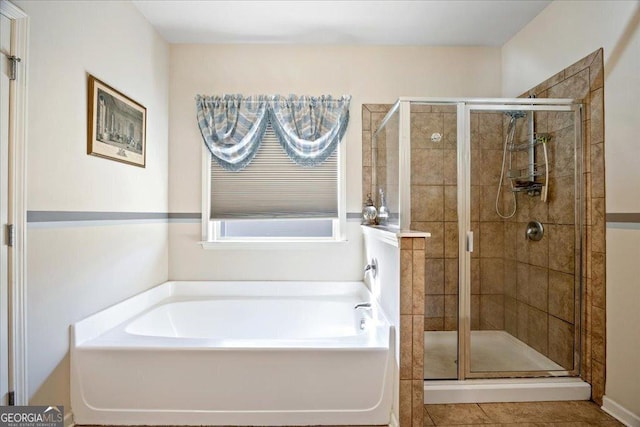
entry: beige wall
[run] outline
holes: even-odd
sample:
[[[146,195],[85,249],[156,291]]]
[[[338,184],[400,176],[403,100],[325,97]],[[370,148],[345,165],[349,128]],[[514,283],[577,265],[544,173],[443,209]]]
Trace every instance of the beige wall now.
[[[640,349],[640,337],[638,331],[640,320],[638,305],[640,298],[639,284],[640,272],[639,254],[640,242],[640,225],[631,230],[627,227],[618,228],[615,224],[607,227],[607,281],[608,285],[607,300],[607,377],[606,396],[614,400],[636,414],[640,416],[640,377],[638,364]]]
[[[30,16],[29,89],[28,210],[165,211],[167,204],[167,114],[168,108],[167,89],[168,47],[133,5],[122,2],[27,2],[16,2]],[[86,155],[87,73],[90,73],[147,107],[147,166],[143,168],[129,166]]]
[[[637,166],[640,149],[637,139],[640,129],[639,111],[640,87],[640,1],[555,1],[502,48],[503,74],[503,96],[516,96],[600,47],[604,47],[605,88],[606,192],[606,212],[640,212],[640,198],[636,197],[640,180],[640,171]],[[629,225],[614,229],[611,223],[607,228],[607,360],[606,396],[636,414],[640,414],[640,371],[637,366],[640,338],[636,325],[640,324],[640,311],[627,305],[629,301],[640,301],[640,285],[637,272],[637,261],[640,257],[640,234]]]
[[[168,46],[135,8],[127,2],[38,2],[20,1],[15,3],[30,16],[30,39],[28,65],[28,211],[94,211],[165,212],[168,204]],[[71,323],[167,279],[168,227],[166,223],[132,222],[111,223],[29,224],[27,235],[28,351],[29,395],[33,404],[62,404],[69,408],[69,377],[68,336]],[[147,107],[147,167],[140,168],[86,155],[86,145],[87,73],[91,73]]]
[[[495,48],[385,47],[370,46],[172,45],[171,52],[170,95],[170,212],[201,212],[201,140],[195,119],[194,95],[199,94],[237,93],[250,94],[267,93],[352,94],[350,125],[345,140],[347,144],[347,211],[360,212],[362,203],[361,186],[361,108],[363,103],[393,103],[398,96],[432,96],[487,97],[500,95],[500,50]],[[200,238],[200,224],[171,224],[170,277],[174,279],[255,279],[265,278],[282,279],[361,279],[363,257],[361,232],[357,223],[351,222],[347,231],[349,243],[329,246],[301,252],[287,251],[205,251],[196,243]]]

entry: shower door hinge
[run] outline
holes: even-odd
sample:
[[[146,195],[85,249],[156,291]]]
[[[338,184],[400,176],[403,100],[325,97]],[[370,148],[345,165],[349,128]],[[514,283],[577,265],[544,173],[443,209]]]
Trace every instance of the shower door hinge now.
[[[14,242],[15,232],[14,224],[7,224],[6,227],[6,238],[7,246],[12,247],[14,246]]]
[[[466,251],[472,253],[474,249],[473,235],[473,231],[469,231],[467,232],[466,241]]]
[[[15,392],[13,391],[9,391],[7,394],[7,406],[15,406]]]
[[[17,76],[17,66],[20,61],[21,63],[21,58],[12,55],[12,56],[7,57],[10,62],[10,66],[9,79],[12,80],[16,80]]]

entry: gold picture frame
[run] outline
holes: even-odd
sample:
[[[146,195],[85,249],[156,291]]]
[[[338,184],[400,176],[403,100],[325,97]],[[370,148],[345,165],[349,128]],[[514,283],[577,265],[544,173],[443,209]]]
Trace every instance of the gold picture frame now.
[[[88,74],[88,133],[87,154],[121,162],[144,168],[146,164],[146,108],[139,103],[93,76]]]

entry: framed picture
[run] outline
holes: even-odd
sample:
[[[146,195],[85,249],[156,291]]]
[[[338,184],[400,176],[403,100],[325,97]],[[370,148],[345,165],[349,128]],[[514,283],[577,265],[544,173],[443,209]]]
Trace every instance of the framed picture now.
[[[145,168],[146,152],[146,108],[137,102],[91,75],[88,75],[88,135],[87,154],[101,157]]]

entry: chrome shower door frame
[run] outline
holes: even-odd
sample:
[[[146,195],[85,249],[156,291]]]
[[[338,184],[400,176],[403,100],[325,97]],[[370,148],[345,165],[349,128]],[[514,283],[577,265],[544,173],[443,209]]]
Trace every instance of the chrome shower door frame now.
[[[457,380],[518,377],[525,378],[575,376],[580,375],[582,339],[581,334],[583,315],[582,304],[583,298],[582,267],[584,203],[583,176],[583,149],[582,120],[583,108],[581,100],[567,99],[534,98],[452,98],[401,97],[394,104],[373,134],[373,182],[377,182],[375,140],[378,134],[396,113],[399,117],[399,168],[398,173],[400,230],[410,230],[411,223],[411,104],[455,105],[457,116],[457,198],[459,263],[458,292],[458,353]],[[574,290],[575,294],[574,315],[574,346],[573,369],[552,371],[511,371],[471,372],[471,253],[467,248],[473,245],[473,235],[471,231],[471,135],[470,126],[471,114],[473,110],[498,112],[515,111],[573,111],[576,116],[574,123],[575,139],[574,170],[575,182],[575,251]]]
[[[582,275],[583,196],[582,153],[582,104],[573,99],[520,99],[463,100],[457,104],[458,197],[459,275],[458,368],[458,380],[514,377],[524,378],[578,376],[580,372],[581,327]],[[473,233],[471,227],[471,138],[470,123],[472,111],[525,111],[559,111],[574,112],[576,116],[574,123],[575,137],[574,170],[575,182],[575,253],[574,290],[575,294],[574,315],[574,345],[573,370],[538,371],[499,371],[471,372],[471,254],[473,250]]]

